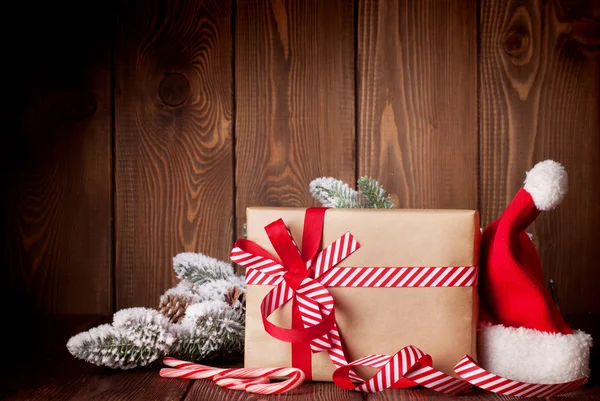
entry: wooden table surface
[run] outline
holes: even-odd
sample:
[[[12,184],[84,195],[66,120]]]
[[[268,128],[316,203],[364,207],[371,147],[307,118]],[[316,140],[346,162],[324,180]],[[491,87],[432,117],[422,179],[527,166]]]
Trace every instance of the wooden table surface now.
[[[70,336],[102,322],[104,318],[96,316],[79,316],[77,317],[58,317],[44,323],[38,330],[40,338],[29,350],[26,356],[7,358],[3,364],[0,380],[0,397],[4,400],[197,400],[225,401],[242,400],[303,400],[338,401],[371,400],[389,401],[402,400],[507,400],[513,397],[498,396],[475,389],[458,397],[450,397],[424,389],[389,390],[375,394],[366,394],[343,390],[330,383],[306,383],[297,389],[281,395],[265,396],[254,395],[242,392],[222,389],[208,380],[196,380],[164,379],[159,377],[157,368],[126,371],[116,371],[99,367],[74,359],[67,351],[65,345]],[[594,385],[568,395],[551,398],[555,400],[575,399],[580,400],[600,400],[600,386]]]

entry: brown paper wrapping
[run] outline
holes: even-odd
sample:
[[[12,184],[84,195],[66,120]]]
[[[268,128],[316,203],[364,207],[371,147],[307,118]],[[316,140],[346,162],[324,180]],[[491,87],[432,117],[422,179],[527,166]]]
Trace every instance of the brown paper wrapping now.
[[[354,288],[328,287],[335,300],[336,319],[348,362],[370,354],[394,354],[404,346],[413,345],[432,356],[435,368],[452,375],[453,368],[466,353],[476,359],[477,287],[375,288]],[[349,230],[361,244],[360,248],[337,266],[467,266],[477,264],[480,235],[478,211],[472,210],[340,209],[329,209],[325,216],[322,246],[327,246]],[[272,286],[248,285],[246,297],[245,367],[266,367],[291,366],[291,345],[271,337],[264,329],[260,312],[260,303]],[[264,229],[266,225],[280,218],[284,220],[300,248],[305,208],[252,207],[247,209],[247,238],[276,256]],[[314,381],[330,381],[335,368],[325,351],[312,355],[312,375]],[[282,327],[291,327],[291,301],[272,314],[269,320]],[[367,379],[372,371],[358,371],[360,375]]]

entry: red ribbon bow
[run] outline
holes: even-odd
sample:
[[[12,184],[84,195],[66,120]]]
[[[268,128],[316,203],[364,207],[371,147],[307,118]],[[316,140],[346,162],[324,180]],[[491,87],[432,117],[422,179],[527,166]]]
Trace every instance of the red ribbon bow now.
[[[264,228],[281,261],[275,259],[260,246],[249,240],[241,239],[236,242],[230,256],[233,261],[247,268],[247,276],[264,275],[264,284],[276,285],[261,302],[261,312],[264,328],[272,336],[280,340],[292,343],[292,365],[301,368],[310,379],[310,353],[307,348],[316,353],[332,349],[332,341],[340,341],[335,321],[334,301],[329,291],[318,280],[325,272],[358,249],[360,245],[350,233],[346,233],[323,251],[319,251],[326,208],[309,208],[306,212],[302,242],[302,252],[300,252],[289,231],[281,219],[275,221]],[[276,310],[286,304],[289,300],[293,300],[292,309],[292,329],[280,327],[268,321],[268,317]]]

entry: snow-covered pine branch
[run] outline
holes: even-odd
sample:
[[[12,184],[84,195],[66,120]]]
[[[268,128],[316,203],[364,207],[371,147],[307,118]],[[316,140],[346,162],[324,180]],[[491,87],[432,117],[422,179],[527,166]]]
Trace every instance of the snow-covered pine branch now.
[[[350,187],[342,181],[331,177],[321,177],[310,182],[309,187],[312,196],[320,202],[324,207],[341,208],[358,208],[358,192]]]
[[[354,190],[340,180],[330,177],[323,177],[312,180],[309,186],[312,196],[316,199],[320,201],[323,206],[335,208],[382,208],[391,209],[396,207],[389,195],[386,195],[385,189],[379,184],[377,180],[363,176],[358,179],[357,184],[358,190]]]
[[[234,353],[243,351],[244,335],[244,315],[241,309],[231,307],[225,302],[218,300],[204,302],[189,306],[181,323],[177,325],[178,335],[178,340],[173,350],[173,354],[185,360],[196,361],[216,353],[223,352]]]
[[[177,296],[184,297],[188,299],[190,304],[196,303],[201,301],[201,297],[198,293],[196,287],[192,284],[186,281],[180,281],[176,286],[169,289],[161,296],[159,302],[162,302],[163,299],[168,296]]]
[[[243,276],[235,275],[227,279],[220,279],[208,282],[202,285],[197,287],[197,291],[200,301],[223,300],[228,290],[234,286],[239,288],[245,292],[246,285],[245,284],[245,280]]]
[[[156,310],[145,308],[128,308],[117,312],[114,316],[112,325],[106,324],[99,326],[73,336],[67,343],[68,350],[75,357],[97,365],[118,369],[130,369],[150,365],[168,354],[175,341],[175,336],[168,319]]]
[[[143,308],[132,308],[121,310],[114,315],[113,324],[105,324],[73,336],[67,343],[68,351],[76,357],[97,365],[113,368],[128,369],[150,365],[168,355],[175,355],[188,360],[196,361],[216,353],[234,353],[243,351],[245,303],[246,286],[244,277],[235,274],[231,265],[199,253],[180,253],[173,258],[174,269],[181,281],[174,287],[168,290],[160,297],[159,310]]]
[[[235,275],[231,264],[213,258],[200,253],[185,252],[177,255],[173,258],[173,268],[178,278],[193,284],[199,286],[208,282],[220,279],[226,280]]]

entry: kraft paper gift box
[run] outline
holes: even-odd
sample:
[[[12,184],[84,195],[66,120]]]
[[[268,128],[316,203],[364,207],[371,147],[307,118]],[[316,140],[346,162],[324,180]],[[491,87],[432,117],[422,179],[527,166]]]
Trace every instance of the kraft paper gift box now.
[[[476,359],[477,291],[476,282],[469,286],[377,288],[327,287],[335,301],[335,318],[347,360],[352,361],[371,354],[393,355],[404,346],[413,345],[432,356],[433,367],[454,376],[453,367],[467,354]],[[339,263],[336,267],[395,267],[477,266],[480,239],[479,214],[473,210],[344,209],[328,209],[325,213],[321,247],[326,247],[347,232],[351,233],[360,244],[360,248]],[[259,304],[274,286],[247,284],[246,301],[245,367],[292,366],[291,344],[272,337],[265,331]],[[306,208],[252,207],[247,209],[247,238],[277,258],[276,253],[265,231],[265,226],[281,218],[291,233],[298,247],[302,250],[302,235]],[[336,369],[327,352],[311,353],[312,381],[332,381],[332,373]],[[271,314],[268,320],[280,327],[291,327],[291,300]],[[358,368],[357,372],[366,379],[373,373]]]

